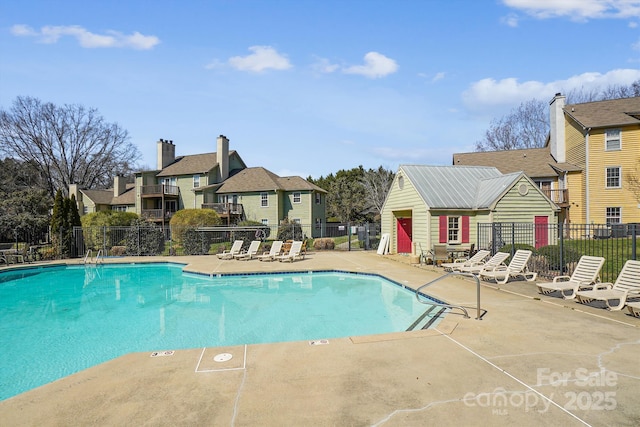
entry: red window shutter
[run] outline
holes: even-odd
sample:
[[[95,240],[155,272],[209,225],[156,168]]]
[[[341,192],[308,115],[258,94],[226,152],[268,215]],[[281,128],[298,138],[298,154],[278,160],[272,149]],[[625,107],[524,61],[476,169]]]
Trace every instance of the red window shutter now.
[[[462,221],[462,231],[461,229],[462,234],[461,235],[462,239],[462,243],[469,243],[469,221],[470,217],[468,216],[463,216],[461,217]]]
[[[447,243],[448,241],[447,231],[448,229],[448,221],[447,216],[439,216],[439,243]]]

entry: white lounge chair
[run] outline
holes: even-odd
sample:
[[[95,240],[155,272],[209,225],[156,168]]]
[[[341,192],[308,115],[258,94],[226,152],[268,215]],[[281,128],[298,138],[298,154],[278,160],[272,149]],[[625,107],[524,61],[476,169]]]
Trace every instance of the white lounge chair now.
[[[457,259],[452,263],[445,263],[441,265],[446,271],[460,271],[460,269],[466,267],[470,267],[482,264],[485,258],[491,254],[488,250],[479,250],[471,257],[467,259]]]
[[[265,251],[262,255],[258,255],[256,258],[261,261],[274,261],[276,258],[280,253],[283,245],[283,241],[274,241],[271,246],[270,251],[266,252]]]
[[[292,262],[301,256],[302,242],[300,241],[294,241],[291,245],[290,249],[289,249],[288,253],[275,257],[279,261],[287,261]]]
[[[599,283],[595,284],[592,290],[576,291],[576,301],[582,303],[587,304],[593,301],[604,301],[609,310],[620,310],[627,304],[627,299],[636,298],[640,298],[640,261],[628,260],[623,267],[615,282],[616,283]],[[618,304],[611,304],[610,301],[618,301]]]
[[[555,277],[552,282],[537,283],[539,293],[547,295],[556,293],[560,293],[563,298],[568,299],[573,299],[578,290],[586,290],[593,289],[593,285],[598,281],[600,271],[605,261],[604,257],[585,256],[581,257],[571,276],[565,275]]]
[[[233,259],[234,256],[240,253],[243,244],[243,240],[235,240],[230,250],[226,250],[221,253],[217,254],[218,258],[221,259]]]
[[[528,281],[534,281],[537,276],[537,272],[528,272],[527,265],[533,251],[520,249],[515,252],[508,266],[501,265],[488,269],[483,269],[479,274],[480,279],[485,280],[494,280],[499,284],[505,284],[512,278],[521,276]]]
[[[503,263],[510,255],[509,253],[501,252],[497,252],[488,260],[484,263],[476,263],[475,265],[459,267],[458,271],[467,273],[471,273],[477,275],[484,269],[492,269],[497,266],[503,265]]]
[[[233,258],[237,260],[249,260],[255,257],[256,256],[260,246],[261,242],[262,241],[256,240],[255,240],[251,242],[249,247],[246,251],[242,251],[234,256]]]

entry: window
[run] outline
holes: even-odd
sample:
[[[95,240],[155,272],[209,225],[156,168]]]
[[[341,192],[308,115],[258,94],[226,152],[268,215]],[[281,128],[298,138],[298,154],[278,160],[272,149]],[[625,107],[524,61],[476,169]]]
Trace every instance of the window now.
[[[457,243],[459,242],[459,222],[460,218],[458,217],[448,217],[448,242]]]
[[[122,205],[116,205],[111,207],[113,211],[122,212],[126,212],[127,208],[126,206]]]
[[[294,192],[293,195],[293,203],[301,203],[301,193],[299,192]]]
[[[439,216],[439,243],[469,243],[469,216]]]
[[[315,204],[321,204],[321,194],[319,193],[315,193]]]
[[[621,150],[621,133],[620,129],[607,129],[605,132],[605,151]]]
[[[260,194],[261,198],[261,207],[268,207],[268,193],[264,192],[263,192]]]
[[[317,229],[321,229],[322,227],[322,219],[320,218],[315,218],[315,228]]]
[[[607,207],[606,210],[606,223],[607,225],[612,224],[616,224],[621,223],[621,208],[619,207]]]
[[[197,188],[200,187],[200,175],[194,175],[193,178],[193,188]]]
[[[263,218],[262,220],[261,218],[261,223],[264,225],[268,225],[268,219]]]
[[[606,188],[620,188],[620,182],[621,184],[620,175],[620,167],[606,167]]]

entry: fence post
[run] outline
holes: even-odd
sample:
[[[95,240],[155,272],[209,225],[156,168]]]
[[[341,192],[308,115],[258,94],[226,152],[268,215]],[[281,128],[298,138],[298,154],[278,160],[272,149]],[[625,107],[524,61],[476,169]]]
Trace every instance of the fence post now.
[[[636,242],[638,228],[640,227],[640,224],[636,223],[637,224],[631,224],[630,226],[632,229],[632,252],[631,257],[633,260],[637,260],[636,253],[637,240]]]
[[[511,224],[511,254],[512,258],[515,253],[515,224],[513,221]]]
[[[560,275],[564,275],[565,270],[564,263],[564,249],[563,251],[564,243],[563,226],[562,222],[558,222],[559,243],[559,247],[560,255],[559,253],[560,269]]]

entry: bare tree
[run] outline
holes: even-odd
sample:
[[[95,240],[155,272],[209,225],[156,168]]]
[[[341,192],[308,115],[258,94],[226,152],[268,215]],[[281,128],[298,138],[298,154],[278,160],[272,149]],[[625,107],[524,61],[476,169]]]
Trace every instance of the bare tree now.
[[[533,99],[523,103],[501,118],[492,120],[482,140],[476,142],[476,151],[493,151],[544,147],[549,130],[548,115],[548,103],[537,99]],[[568,91],[566,95],[568,104],[576,104],[603,100],[624,98],[640,96],[640,79],[627,86],[621,85],[610,85],[603,89],[596,88],[592,89],[581,88]]]
[[[372,213],[377,216],[381,214],[382,207],[392,183],[394,177],[394,173],[380,166],[377,170],[372,169],[366,170],[360,180],[360,182],[364,188],[365,196],[365,213]]]
[[[106,188],[111,184],[114,174],[130,174],[140,157],[138,149],[130,143],[128,133],[115,123],[107,123],[99,114],[97,110],[79,105],[71,105],[57,106],[52,103],[44,103],[34,97],[18,97],[8,111],[0,110],[0,150],[5,156],[34,164],[47,180],[47,191],[53,197],[57,189],[67,192],[70,184],[75,183],[83,187],[98,188]]]
[[[640,166],[637,166],[634,172],[627,172],[625,175],[625,180],[630,190],[634,195],[637,201],[640,203]]]
[[[492,120],[490,127],[485,133],[484,139],[476,143],[476,151],[485,151],[508,150],[514,149],[534,148],[543,146],[549,130],[547,104],[539,100],[534,99],[522,103],[507,115],[499,119]]]

